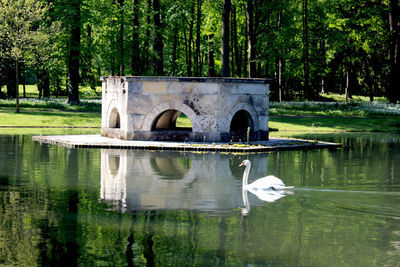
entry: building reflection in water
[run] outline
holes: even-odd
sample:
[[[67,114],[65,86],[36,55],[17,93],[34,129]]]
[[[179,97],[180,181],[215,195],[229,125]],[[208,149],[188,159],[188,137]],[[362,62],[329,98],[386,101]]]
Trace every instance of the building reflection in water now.
[[[212,153],[153,152],[149,151],[119,150],[102,149],[101,154],[101,199],[110,204],[117,210],[125,211],[161,209],[191,209],[203,211],[218,211],[231,210],[238,207],[243,206],[242,189],[242,179],[243,169],[237,167],[242,160],[249,157],[253,164],[252,171],[249,180],[268,175],[268,154],[262,154],[246,156],[234,156],[230,154]]]

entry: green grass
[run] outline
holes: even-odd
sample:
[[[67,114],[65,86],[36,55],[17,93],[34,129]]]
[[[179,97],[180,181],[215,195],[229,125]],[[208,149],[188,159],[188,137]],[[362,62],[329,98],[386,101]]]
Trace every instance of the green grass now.
[[[284,132],[323,133],[352,132],[389,132],[400,133],[400,104],[390,104],[383,102],[375,102],[371,103],[362,98],[362,101],[356,102],[284,102],[280,103],[274,102],[270,102],[270,110],[269,127],[278,131],[271,132],[273,136],[284,135],[288,134]]]
[[[302,116],[324,116],[347,117],[355,117],[364,118],[374,116],[382,117],[389,116],[400,116],[400,104],[391,104],[379,102],[369,103],[371,102],[311,102],[307,101],[299,102],[276,102],[270,101],[269,111],[270,115]]]
[[[329,94],[320,94],[320,97],[325,100],[327,101],[342,102],[370,102],[370,98],[367,96],[352,96],[352,98],[350,99],[346,99],[346,96],[343,94],[327,93]],[[388,100],[384,97],[374,97],[374,102],[384,102]]]
[[[99,113],[81,112],[50,111],[29,111],[21,110],[20,114],[12,110],[0,110],[0,126],[30,127],[34,126],[37,127],[101,127],[101,116]]]
[[[176,122],[176,126],[179,127],[189,128],[192,127],[192,124],[189,118],[183,113],[181,113],[178,118]]]
[[[79,105],[68,105],[66,98],[50,98],[48,99],[44,98],[40,99],[36,98],[20,98],[20,108],[38,109],[45,110],[58,110],[71,111],[94,112],[101,112],[101,99],[81,99]],[[15,106],[16,104],[15,99],[11,99],[1,100],[0,98],[0,108],[4,109],[15,110]]]
[[[0,126],[0,135],[64,135],[91,134],[100,134],[100,129],[94,128],[1,128]]]
[[[96,86],[95,88],[96,92],[93,90],[88,86],[80,86],[79,89],[79,93],[81,98],[100,98],[101,96],[101,86]],[[28,98],[38,98],[39,96],[39,92],[37,86],[38,85],[25,85],[25,90],[27,99]],[[19,95],[21,98],[24,97],[23,92],[23,85],[19,85]],[[63,85],[62,89],[65,93],[65,85]]]
[[[383,118],[342,118],[320,117],[316,118],[304,117],[276,117],[272,116],[269,120],[269,128],[276,129],[280,132],[288,131],[310,133],[318,133],[325,132],[323,133],[346,132],[400,132],[400,116]]]

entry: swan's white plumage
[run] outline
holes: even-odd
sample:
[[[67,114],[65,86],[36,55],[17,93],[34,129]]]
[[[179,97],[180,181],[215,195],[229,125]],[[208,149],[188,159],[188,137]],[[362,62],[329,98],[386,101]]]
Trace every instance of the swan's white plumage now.
[[[281,190],[291,188],[293,187],[287,187],[282,180],[277,177],[271,175],[261,178],[260,178],[253,182],[249,184],[248,183],[248,178],[251,166],[251,162],[249,160],[245,160],[238,166],[245,166],[246,168],[243,175],[243,188],[246,190],[252,191],[263,190]]]

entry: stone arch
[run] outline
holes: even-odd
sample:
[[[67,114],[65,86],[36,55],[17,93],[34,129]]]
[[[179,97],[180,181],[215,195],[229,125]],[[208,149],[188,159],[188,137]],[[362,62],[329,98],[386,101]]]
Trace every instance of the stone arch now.
[[[248,138],[247,133],[249,127],[250,129],[250,139],[254,139],[254,133],[260,130],[258,117],[257,113],[254,109],[250,104],[241,102],[236,105],[231,111],[229,115],[229,127],[230,139],[234,141],[240,140],[244,141]]]
[[[143,126],[143,130],[147,131],[151,131],[159,129],[170,129],[171,125],[175,122],[180,113],[184,113],[188,117],[192,124],[192,131],[199,131],[198,127],[196,123],[196,115],[194,111],[188,106],[182,103],[174,102],[164,102],[152,108],[150,113],[146,115]]]
[[[109,127],[107,128],[121,128],[121,121],[120,114],[117,108],[115,107],[113,107],[109,113],[107,126]]]
[[[160,114],[153,120],[151,129],[153,130],[151,131],[162,130],[183,130],[192,131],[192,128],[177,128],[176,123],[178,118],[182,112],[181,112],[177,110],[170,109],[165,111]]]

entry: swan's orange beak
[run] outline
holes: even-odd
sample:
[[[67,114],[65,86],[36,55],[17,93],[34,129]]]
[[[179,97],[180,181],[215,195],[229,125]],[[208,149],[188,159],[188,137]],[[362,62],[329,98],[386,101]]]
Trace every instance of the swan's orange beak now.
[[[239,167],[244,166],[244,165],[243,161],[239,166]]]

